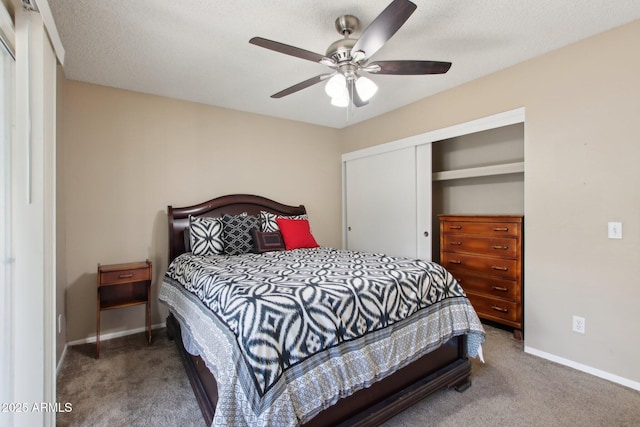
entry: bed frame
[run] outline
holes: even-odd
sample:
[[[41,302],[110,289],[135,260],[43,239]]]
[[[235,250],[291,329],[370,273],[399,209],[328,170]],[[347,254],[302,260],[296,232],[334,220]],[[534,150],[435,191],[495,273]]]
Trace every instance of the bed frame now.
[[[466,353],[466,336],[460,336],[452,339],[427,355],[367,388],[340,400],[333,406],[324,410],[308,422],[304,426],[327,426],[344,425],[355,426],[378,425],[385,421],[441,388],[454,386],[458,391],[465,391],[470,385],[471,365]],[[253,216],[263,210],[282,215],[303,215],[307,212],[303,205],[295,206],[285,205],[260,196],[244,194],[236,194],[219,197],[197,205],[178,208],[168,207],[169,241],[169,262],[185,251],[184,231],[188,226],[190,215],[197,216],[218,217],[224,214],[237,214],[246,213]],[[167,319],[167,331],[170,338],[174,339],[181,355],[189,379],[206,422],[209,426],[213,420],[217,399],[217,387],[215,379],[200,357],[190,355],[183,346],[179,323],[171,313]]]

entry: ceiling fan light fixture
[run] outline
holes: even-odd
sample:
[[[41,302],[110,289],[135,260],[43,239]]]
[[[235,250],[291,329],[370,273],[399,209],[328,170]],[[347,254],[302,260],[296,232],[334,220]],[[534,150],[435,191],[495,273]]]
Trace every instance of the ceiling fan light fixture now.
[[[346,91],[346,80],[344,75],[340,73],[337,73],[327,81],[325,88],[325,92],[332,98],[341,97]]]
[[[361,76],[356,80],[355,84],[358,94],[362,101],[367,101],[374,96],[378,89],[377,85],[370,79],[366,77]]]
[[[333,97],[332,96],[331,103],[332,105],[338,107],[348,107],[350,100],[348,94],[345,90],[345,94],[341,96]]]

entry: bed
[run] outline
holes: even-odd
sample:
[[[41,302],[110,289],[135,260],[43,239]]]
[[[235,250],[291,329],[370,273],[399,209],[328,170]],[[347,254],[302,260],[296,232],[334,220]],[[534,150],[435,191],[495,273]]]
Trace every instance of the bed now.
[[[168,306],[167,331],[176,343],[203,416],[208,425],[378,425],[441,388],[454,387],[461,392],[470,385],[471,366],[468,356],[475,356],[484,338],[482,326],[455,279],[437,264],[377,254],[366,254],[310,245],[277,251],[256,247],[261,253],[224,254],[209,256],[194,255],[198,249],[190,235],[199,220],[248,217],[260,218],[258,225],[277,217],[285,242],[293,241],[288,226],[306,223],[306,207],[285,205],[260,196],[237,194],[219,197],[196,205],[178,208],[168,207],[169,241],[169,267],[160,288],[159,299]],[[404,305],[389,302],[408,289],[405,276],[422,275],[422,269],[434,270],[434,283],[425,283],[423,291],[414,292],[439,301],[426,306],[413,293]],[[336,302],[343,290],[335,290],[335,281],[343,277],[356,286],[349,304]],[[396,273],[394,290],[368,285],[376,295],[363,302],[370,291],[362,288],[365,279],[374,284],[387,281],[381,274]],[[298,313],[302,304],[310,306],[309,312],[283,316],[277,310],[291,302],[291,288],[298,299],[294,305]],[[280,292],[270,302],[276,301],[274,310],[255,309],[268,304],[256,302],[267,288]],[[389,313],[374,317],[372,306],[389,305]],[[337,305],[348,306],[347,314],[336,321]],[[335,326],[339,338],[324,333],[326,325]],[[307,331],[302,339],[295,338],[294,327]],[[279,331],[271,338],[263,333],[270,327]],[[301,319],[313,316],[313,321],[301,327]],[[317,309],[328,300],[331,310]],[[402,318],[399,314],[408,310],[414,314]],[[273,237],[276,233],[265,231],[264,236]],[[349,314],[359,318],[350,322]],[[258,310],[263,318],[256,321]],[[284,340],[284,349],[277,346]]]

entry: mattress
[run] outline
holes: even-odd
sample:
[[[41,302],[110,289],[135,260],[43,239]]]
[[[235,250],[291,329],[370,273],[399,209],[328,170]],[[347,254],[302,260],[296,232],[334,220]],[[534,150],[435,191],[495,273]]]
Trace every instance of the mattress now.
[[[476,356],[484,339],[482,325],[462,289],[452,276],[438,264],[414,259],[325,248],[315,248],[229,256],[198,256],[184,253],[171,263],[161,285],[159,298],[179,320],[190,339],[189,348],[200,355],[217,380],[219,397],[213,425],[295,425],[305,422],[343,397],[370,385],[423,356],[455,336],[467,334],[468,355]]]

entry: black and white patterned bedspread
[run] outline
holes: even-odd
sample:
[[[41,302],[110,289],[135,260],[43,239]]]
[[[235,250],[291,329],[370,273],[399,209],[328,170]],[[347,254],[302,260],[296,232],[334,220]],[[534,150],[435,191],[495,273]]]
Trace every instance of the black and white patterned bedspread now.
[[[438,323],[448,325],[439,332],[429,332],[429,341],[410,345],[416,347],[399,361],[388,362],[395,369],[407,364],[456,335],[468,334],[469,355],[475,356],[484,336],[484,331],[461,287],[445,269],[438,264],[414,259],[322,248],[240,255],[206,257],[183,254],[171,263],[165,276],[163,287],[183,288],[208,306],[219,326],[242,356],[236,369],[240,374],[241,386],[257,417],[287,390],[280,380],[284,377],[289,382],[299,373],[304,374],[306,364],[315,367],[319,361],[349,352],[365,343],[388,339],[393,331],[435,316]],[[310,415],[294,407],[296,418],[303,422]],[[161,290],[160,299],[168,303],[167,289]],[[338,397],[330,396],[323,405],[336,401]],[[321,408],[314,407],[311,412],[318,412]],[[370,374],[379,378],[381,372]],[[273,414],[266,418],[273,422]]]

